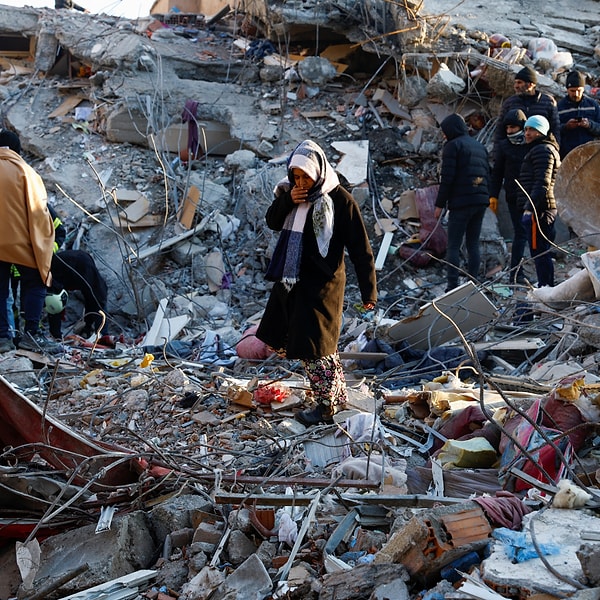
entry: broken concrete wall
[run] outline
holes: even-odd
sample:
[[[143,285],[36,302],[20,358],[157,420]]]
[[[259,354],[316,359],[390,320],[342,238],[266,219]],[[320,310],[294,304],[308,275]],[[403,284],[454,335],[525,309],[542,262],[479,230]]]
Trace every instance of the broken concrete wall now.
[[[419,7],[411,2],[401,4],[375,1],[370,0],[359,4],[351,0],[345,0],[341,2],[321,2],[305,7],[303,3],[292,1],[267,4],[256,0],[240,0],[239,8],[260,25],[266,36],[274,40],[285,36],[293,39],[306,34],[318,26],[323,36],[327,36],[327,31],[334,32],[351,41],[365,40],[364,27],[374,32],[372,39],[376,41],[378,50],[385,52],[385,48],[407,47],[424,41],[427,23],[417,16]]]

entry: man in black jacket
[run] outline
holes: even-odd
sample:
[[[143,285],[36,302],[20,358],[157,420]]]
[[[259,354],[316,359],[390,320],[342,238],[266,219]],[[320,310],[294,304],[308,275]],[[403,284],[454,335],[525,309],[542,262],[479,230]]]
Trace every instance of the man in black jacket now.
[[[506,99],[503,103],[497,123],[501,124],[507,112],[518,109],[522,110],[526,117],[534,115],[540,115],[546,118],[550,126],[550,130],[558,142],[560,142],[560,124],[556,100],[550,95],[537,90],[538,75],[532,67],[524,67],[515,75],[514,86],[515,94]],[[506,133],[503,127],[499,126],[496,130],[495,143],[506,137]]]
[[[83,336],[88,337],[102,327],[101,335],[106,334],[107,325],[105,319],[100,311],[106,315],[107,295],[107,286],[91,255],[81,250],[65,250],[54,254],[51,267],[53,282],[51,293],[47,297],[46,302],[50,332],[53,337],[60,339],[62,335],[61,330],[61,323],[64,313],[64,302],[61,310],[57,310],[51,300],[56,300],[55,296],[60,296],[63,289],[70,291],[79,290],[83,296],[85,312],[84,318],[85,324]]]
[[[510,281],[520,284],[526,283],[521,264],[527,242],[527,234],[522,222],[522,210],[519,206],[517,201],[519,193],[517,182],[523,160],[528,151],[528,148],[525,141],[524,128],[526,117],[522,110],[518,109],[509,111],[505,116],[502,125],[506,132],[506,137],[497,144],[494,163],[491,174],[490,189],[490,204],[496,203],[501,189],[504,188],[506,201],[513,227],[513,236],[511,249],[510,270]]]
[[[442,153],[441,179],[434,214],[438,220],[444,209],[448,209],[448,243],[446,257],[448,263],[447,274],[447,292],[458,286],[459,279],[460,249],[464,239],[468,256],[467,272],[473,279],[478,280],[480,265],[480,252],[479,241],[483,219],[489,203],[489,166],[488,153],[482,144],[470,136],[465,120],[458,114],[451,114],[442,121],[441,128],[447,140]]]
[[[600,105],[595,99],[585,95],[585,78],[583,74],[577,71],[573,71],[568,74],[565,84],[567,89],[567,95],[558,101],[558,112],[561,125],[560,153],[562,159],[574,148],[590,141],[600,138]]]

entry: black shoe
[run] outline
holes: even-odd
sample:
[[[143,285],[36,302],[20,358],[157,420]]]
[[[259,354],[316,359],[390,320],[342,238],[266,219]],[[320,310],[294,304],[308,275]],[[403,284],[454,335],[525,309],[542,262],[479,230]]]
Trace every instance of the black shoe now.
[[[33,334],[26,332],[18,343],[18,349],[40,353],[57,354],[63,351],[64,347],[60,344],[52,341],[39,334]]]
[[[10,338],[0,338],[0,353],[9,352],[7,351],[15,350],[15,346],[12,339]]]
[[[333,424],[333,412],[330,407],[320,404],[318,404],[314,409],[298,412],[295,416],[296,420],[308,427],[313,425],[324,424]]]

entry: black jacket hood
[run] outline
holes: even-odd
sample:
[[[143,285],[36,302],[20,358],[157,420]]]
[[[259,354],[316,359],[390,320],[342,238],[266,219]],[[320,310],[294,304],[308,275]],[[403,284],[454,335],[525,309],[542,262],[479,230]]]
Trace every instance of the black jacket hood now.
[[[464,119],[460,114],[451,114],[442,121],[440,126],[447,139],[451,140],[459,136],[468,135],[468,128]]]

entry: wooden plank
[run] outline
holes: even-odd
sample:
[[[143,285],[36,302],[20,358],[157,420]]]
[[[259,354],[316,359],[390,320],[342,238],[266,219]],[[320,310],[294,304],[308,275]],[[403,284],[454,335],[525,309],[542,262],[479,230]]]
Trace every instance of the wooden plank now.
[[[78,96],[73,95],[66,98],[53,112],[48,115],[49,118],[54,118],[64,116],[70,112],[83,101],[83,98]]]
[[[218,211],[214,211],[208,215],[196,226],[192,229],[181,234],[163,241],[161,243],[147,248],[138,253],[132,254],[128,257],[128,260],[141,260],[172,246],[190,237],[203,230],[207,225],[211,219],[215,217]]]
[[[388,357],[388,354],[384,352],[339,352],[340,359],[347,360],[358,360],[373,361],[377,362],[383,360]]]
[[[200,201],[201,193],[199,189],[195,185],[191,185],[184,201],[179,211],[177,217],[180,224],[189,230],[192,225],[194,216]]]
[[[326,118],[331,116],[330,112],[321,110],[322,111],[304,111],[299,114],[305,118]]]

